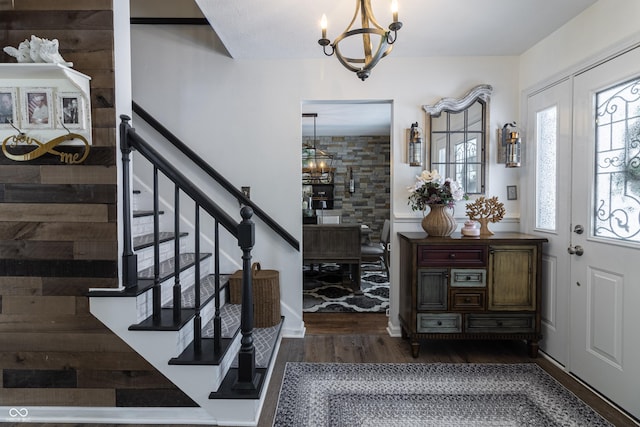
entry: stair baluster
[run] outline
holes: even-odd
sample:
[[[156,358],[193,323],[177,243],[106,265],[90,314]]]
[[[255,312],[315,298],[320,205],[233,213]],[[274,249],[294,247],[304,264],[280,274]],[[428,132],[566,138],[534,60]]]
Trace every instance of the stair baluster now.
[[[158,180],[158,168],[154,164],[153,173],[153,192],[154,198],[153,202],[154,216],[154,273],[152,295],[152,314],[154,323],[161,323],[161,298],[160,263],[160,250],[159,246],[160,242],[159,219],[159,203]]]
[[[220,351],[221,347],[222,324],[220,306],[220,261],[219,238],[219,222],[216,218],[214,228],[214,243],[215,247],[214,256],[214,274],[215,280],[214,287],[215,291],[214,310],[214,319],[213,323],[214,327],[214,351],[216,354]]]
[[[202,351],[202,336],[201,329],[202,331],[201,308],[201,294],[200,249],[200,206],[196,201],[195,208],[195,269],[195,282],[194,286],[195,296],[195,315],[193,323],[194,325],[194,352],[196,355],[200,355]]]
[[[175,323],[179,323],[181,320],[182,296],[182,292],[180,278],[180,272],[181,268],[180,261],[180,209],[179,198],[180,190],[178,184],[175,185],[174,208],[174,234],[175,238],[174,243],[174,250],[175,268],[174,275],[173,298],[173,318]]]

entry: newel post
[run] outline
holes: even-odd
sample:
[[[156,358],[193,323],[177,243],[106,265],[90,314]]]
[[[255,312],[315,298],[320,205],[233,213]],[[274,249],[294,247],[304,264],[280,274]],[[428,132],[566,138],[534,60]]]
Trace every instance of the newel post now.
[[[253,292],[251,270],[251,251],[255,242],[254,223],[250,220],[253,215],[253,211],[249,206],[244,206],[241,210],[242,221],[238,227],[238,244],[243,252],[242,296],[241,317],[241,346],[238,356],[238,373],[236,381],[233,388],[240,390],[256,390],[259,383],[259,375],[256,374],[255,363],[255,349],[252,336],[253,330]]]
[[[123,227],[124,237],[123,241],[124,245],[122,257],[122,265],[123,283],[126,288],[132,288],[137,286],[137,255],[133,252],[132,241],[132,217],[131,198],[130,155],[132,148],[129,143],[128,136],[129,132],[133,130],[128,122],[132,119],[126,115],[121,115],[120,134],[120,146],[122,155],[123,191]]]

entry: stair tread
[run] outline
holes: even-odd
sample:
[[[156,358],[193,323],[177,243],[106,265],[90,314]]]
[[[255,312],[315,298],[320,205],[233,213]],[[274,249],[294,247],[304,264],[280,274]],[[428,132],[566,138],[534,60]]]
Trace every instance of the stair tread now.
[[[221,338],[231,338],[236,335],[240,327],[241,321],[241,305],[237,304],[230,304],[228,303],[220,308],[221,326]],[[202,329],[202,338],[214,338],[214,319],[212,319],[206,323]]]
[[[154,211],[152,210],[134,210],[133,212],[133,216],[134,218],[141,217],[152,216],[154,215]],[[164,214],[164,211],[159,211],[157,212],[161,215]]]
[[[164,261],[160,262],[159,269],[159,275],[161,281],[174,276],[175,268],[175,259],[173,257]],[[196,253],[182,253],[180,256],[180,272],[194,265],[196,261]],[[138,279],[153,279],[155,266],[151,266],[138,272]],[[212,255],[211,253],[200,253],[200,261],[204,260]]]
[[[277,339],[280,332],[282,322],[281,322],[271,327],[261,328],[254,328],[252,335],[255,352],[255,368],[268,368]],[[238,365],[237,354],[231,366],[233,368],[237,368]]]
[[[213,297],[215,293],[215,276],[213,273],[202,278],[200,282],[200,297],[202,305],[203,305]],[[182,299],[182,308],[195,308],[195,286],[190,286],[181,291]],[[227,283],[230,276],[230,274],[221,274],[219,282],[221,288]],[[163,308],[173,308],[173,300],[164,305]]]
[[[150,233],[148,234],[141,235],[133,238],[133,244],[134,250],[138,250],[153,246],[154,242],[154,233]],[[159,243],[163,243],[169,241],[174,240],[175,236],[175,232],[159,232]],[[181,232],[179,237],[183,237],[189,234],[185,232]]]

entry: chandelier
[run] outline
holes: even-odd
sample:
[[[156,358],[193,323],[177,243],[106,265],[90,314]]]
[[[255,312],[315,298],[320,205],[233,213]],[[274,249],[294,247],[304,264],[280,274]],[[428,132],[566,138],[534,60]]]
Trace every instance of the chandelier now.
[[[389,32],[380,26],[373,15],[371,7],[371,0],[356,0],[356,7],[354,15],[347,29],[332,42],[326,38],[327,22],[327,16],[323,14],[321,21],[322,38],[317,41],[323,48],[325,55],[330,56],[334,54],[345,67],[356,74],[363,81],[369,77],[372,69],[378,62],[382,58],[389,54],[397,37],[397,31],[401,29],[402,23],[398,21],[397,0],[392,0],[393,21],[389,26]],[[362,37],[363,57],[357,58],[351,58],[344,55],[340,49],[340,43],[352,36]],[[359,14],[361,18],[362,28],[353,28]],[[371,38],[377,36],[380,40],[375,50]],[[330,50],[326,47],[330,45]]]
[[[316,131],[316,125],[317,113],[303,113],[302,118],[313,118],[313,144],[304,144],[302,152],[303,178],[303,184],[330,184],[333,180],[333,166],[334,156],[330,153],[316,147],[317,138]]]

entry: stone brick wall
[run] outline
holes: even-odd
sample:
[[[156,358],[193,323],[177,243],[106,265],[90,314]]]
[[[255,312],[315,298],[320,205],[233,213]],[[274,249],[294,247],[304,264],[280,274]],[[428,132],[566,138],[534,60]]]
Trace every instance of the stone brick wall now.
[[[343,136],[335,137],[318,136],[315,147],[336,155],[333,165],[335,169],[334,182],[334,209],[341,210],[343,223],[359,223],[369,225],[372,230],[371,241],[379,241],[381,230],[384,220],[390,218],[390,138],[387,134],[383,136]],[[353,168],[355,187],[354,193],[349,193],[348,183],[349,177],[349,168]],[[304,137],[302,142],[313,146],[313,137]]]

